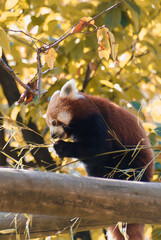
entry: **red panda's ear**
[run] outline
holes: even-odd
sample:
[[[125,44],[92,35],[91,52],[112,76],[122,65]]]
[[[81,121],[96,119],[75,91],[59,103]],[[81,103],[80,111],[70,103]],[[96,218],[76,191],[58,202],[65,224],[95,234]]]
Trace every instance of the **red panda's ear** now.
[[[62,98],[77,99],[81,97],[82,97],[82,95],[78,93],[78,89],[77,89],[75,81],[73,79],[69,80],[67,83],[65,83],[60,92],[60,97]]]
[[[54,96],[56,95],[61,91],[58,90],[54,92],[50,99],[51,102],[52,98],[56,97]]]

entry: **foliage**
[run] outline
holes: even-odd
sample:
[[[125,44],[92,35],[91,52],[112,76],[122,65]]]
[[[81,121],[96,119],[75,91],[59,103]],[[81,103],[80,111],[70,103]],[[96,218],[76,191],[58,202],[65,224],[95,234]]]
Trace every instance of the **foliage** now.
[[[161,23],[160,0],[153,1],[125,0],[118,6],[96,18],[94,22],[88,23],[92,18],[114,4],[113,1],[103,0],[86,1],[76,0],[57,0],[53,1],[49,0],[41,1],[43,0],[8,0],[4,1],[0,0],[0,45],[3,49],[9,65],[24,83],[31,82],[27,85],[33,87],[32,80],[37,78],[37,49],[43,46],[53,43],[61,37],[69,29],[74,26],[72,34],[67,37],[53,48],[41,54],[42,73],[41,84],[41,91],[46,92],[33,100],[33,95],[28,96],[31,102],[26,105],[22,103],[18,105],[14,103],[8,105],[9,101],[6,96],[3,85],[5,80],[0,78],[1,87],[0,90],[0,110],[2,118],[2,125],[5,129],[3,136],[3,142],[0,143],[1,149],[5,154],[9,163],[18,167],[22,167],[22,160],[35,163],[35,157],[34,152],[38,150],[36,146],[52,150],[49,133],[45,133],[45,144],[39,142],[34,145],[30,144],[24,137],[24,131],[28,129],[27,125],[32,122],[42,136],[46,127],[45,116],[48,99],[54,91],[60,88],[69,79],[74,78],[76,81],[80,90],[84,89],[88,93],[95,95],[106,97],[132,112],[142,119],[146,130],[155,151],[155,171],[154,180],[159,180],[161,172],[160,148],[161,142],[161,103],[160,99],[161,91],[161,71],[160,67],[161,49]],[[13,148],[17,148],[16,157],[5,153],[6,146]],[[150,232],[154,229],[154,239],[156,239],[157,233],[160,234],[160,229],[153,227]],[[75,171],[69,166],[63,167],[62,171]],[[52,151],[51,153],[57,164],[59,160]],[[77,171],[86,174],[78,164]],[[39,165],[36,158],[37,167],[45,168],[43,164]],[[23,93],[24,89],[18,84],[19,91]],[[105,25],[106,28],[99,29],[99,33],[95,29]],[[117,50],[115,44],[118,44],[118,56],[116,57]],[[12,93],[13,89],[9,88],[5,90]],[[108,30],[109,40],[105,39]],[[20,117],[22,121],[20,126],[16,121],[20,121]],[[16,99],[18,100],[20,96],[17,94]],[[63,164],[69,163],[66,159]],[[41,159],[45,162],[49,159]],[[149,234],[149,228],[147,228],[147,234]],[[112,40],[114,45],[110,45]]]

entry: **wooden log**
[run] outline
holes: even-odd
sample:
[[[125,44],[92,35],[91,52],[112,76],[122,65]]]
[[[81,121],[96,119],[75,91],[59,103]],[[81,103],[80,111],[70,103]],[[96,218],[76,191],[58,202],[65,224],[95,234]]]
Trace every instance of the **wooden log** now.
[[[105,220],[92,220],[84,219],[86,220],[80,219],[65,219],[47,215],[28,215],[28,218],[23,214],[17,214],[1,212],[0,215],[0,239],[3,240],[16,240],[16,234],[19,234],[21,236],[21,240],[25,240],[26,238],[26,234],[25,232],[29,231],[31,239],[32,238],[42,238],[40,237],[50,236],[58,234],[70,233],[70,229],[72,225],[72,230],[74,234],[77,231],[83,231],[90,230],[98,228],[107,228],[107,225]],[[28,219],[30,219],[29,224],[26,224]]]
[[[15,212],[21,212],[50,215],[66,218],[72,218],[77,217],[85,219],[103,219],[107,221],[107,225],[112,222],[119,222],[117,221],[132,223],[150,223],[161,224],[161,183],[149,183],[111,180],[88,177],[79,177],[63,174],[59,174],[44,172],[20,170],[6,169],[0,169],[0,211]]]

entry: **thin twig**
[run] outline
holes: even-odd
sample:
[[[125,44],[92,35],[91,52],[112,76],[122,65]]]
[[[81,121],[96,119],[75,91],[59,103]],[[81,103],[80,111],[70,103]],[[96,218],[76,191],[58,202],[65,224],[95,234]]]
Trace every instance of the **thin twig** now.
[[[37,53],[37,91],[33,89],[29,86],[23,83],[15,74],[4,62],[0,57],[0,64],[13,78],[16,81],[27,90],[31,92],[33,95],[37,95],[40,96],[40,92],[41,74],[42,76],[41,69],[41,59],[40,54],[41,52],[45,52],[51,48],[57,45],[62,41],[74,33],[70,32],[79,22],[79,21],[76,23],[68,30],[58,39],[52,43],[48,45],[45,43],[33,37],[29,34],[21,30],[17,30],[5,29],[7,31],[18,32],[22,33],[26,35],[32,39],[36,40],[43,43],[45,45],[47,45],[36,49]],[[119,1],[119,2],[108,8],[103,11],[97,15],[90,19],[88,23],[97,18],[103,14],[118,6],[118,5],[122,3],[122,1]]]
[[[17,33],[22,33],[29,37],[30,38],[31,38],[46,45],[48,45],[46,43],[32,36],[28,33],[22,30],[16,30],[8,29],[4,29],[4,31],[9,31]]]
[[[99,60],[96,65],[95,69],[94,70],[94,74],[93,72],[92,76],[90,76],[91,74],[91,70],[89,64],[91,62],[88,63],[87,68],[85,75],[85,80],[84,78],[82,92],[84,92],[86,88],[89,83],[93,78],[96,73],[97,70],[102,61],[103,60]]]
[[[121,4],[123,1],[119,1],[119,2],[111,6],[103,11],[97,15],[95,16],[87,22],[87,24],[91,22],[93,20],[94,20],[102,15],[107,12],[111,10]]]
[[[76,34],[71,32],[70,31],[81,21],[79,21],[75,24],[65,33],[58,39],[52,43],[46,46],[43,46],[39,48],[40,53],[41,52],[44,52],[48,50],[53,47],[54,47],[62,41],[71,35]],[[103,14],[111,10],[116,7],[122,3],[122,1],[119,1],[119,2],[108,8],[103,11],[89,20],[87,23],[87,24],[89,23],[93,20],[94,20]]]
[[[49,45],[40,47],[39,50],[41,52],[45,52],[51,48],[52,48],[57,45],[62,41],[74,33],[70,33],[68,34],[63,37],[61,37],[57,40],[50,44]]]
[[[42,68],[41,70],[41,62],[40,51],[38,47],[37,52],[37,84],[38,96],[39,99],[40,95],[40,91],[41,77],[42,73],[41,72]]]

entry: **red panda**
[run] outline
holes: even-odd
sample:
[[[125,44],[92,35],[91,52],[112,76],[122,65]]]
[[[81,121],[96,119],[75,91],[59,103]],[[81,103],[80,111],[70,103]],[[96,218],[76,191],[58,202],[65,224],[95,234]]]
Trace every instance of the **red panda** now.
[[[59,157],[72,157],[80,159],[85,165],[89,176],[129,180],[133,180],[150,181],[153,175],[153,160],[154,156],[147,136],[140,121],[131,113],[105,98],[91,96],[84,93],[79,93],[74,80],[70,80],[63,86],[61,90],[54,93],[48,105],[46,121],[50,129],[51,135],[53,138],[57,138],[61,139],[54,143],[54,148]],[[127,224],[127,235],[129,236],[129,240],[142,240],[144,225],[136,224]],[[112,236],[112,240],[120,240],[124,239],[118,227],[111,227],[109,230],[109,236]],[[72,142],[68,141],[68,142],[62,140],[62,139],[73,138]]]

